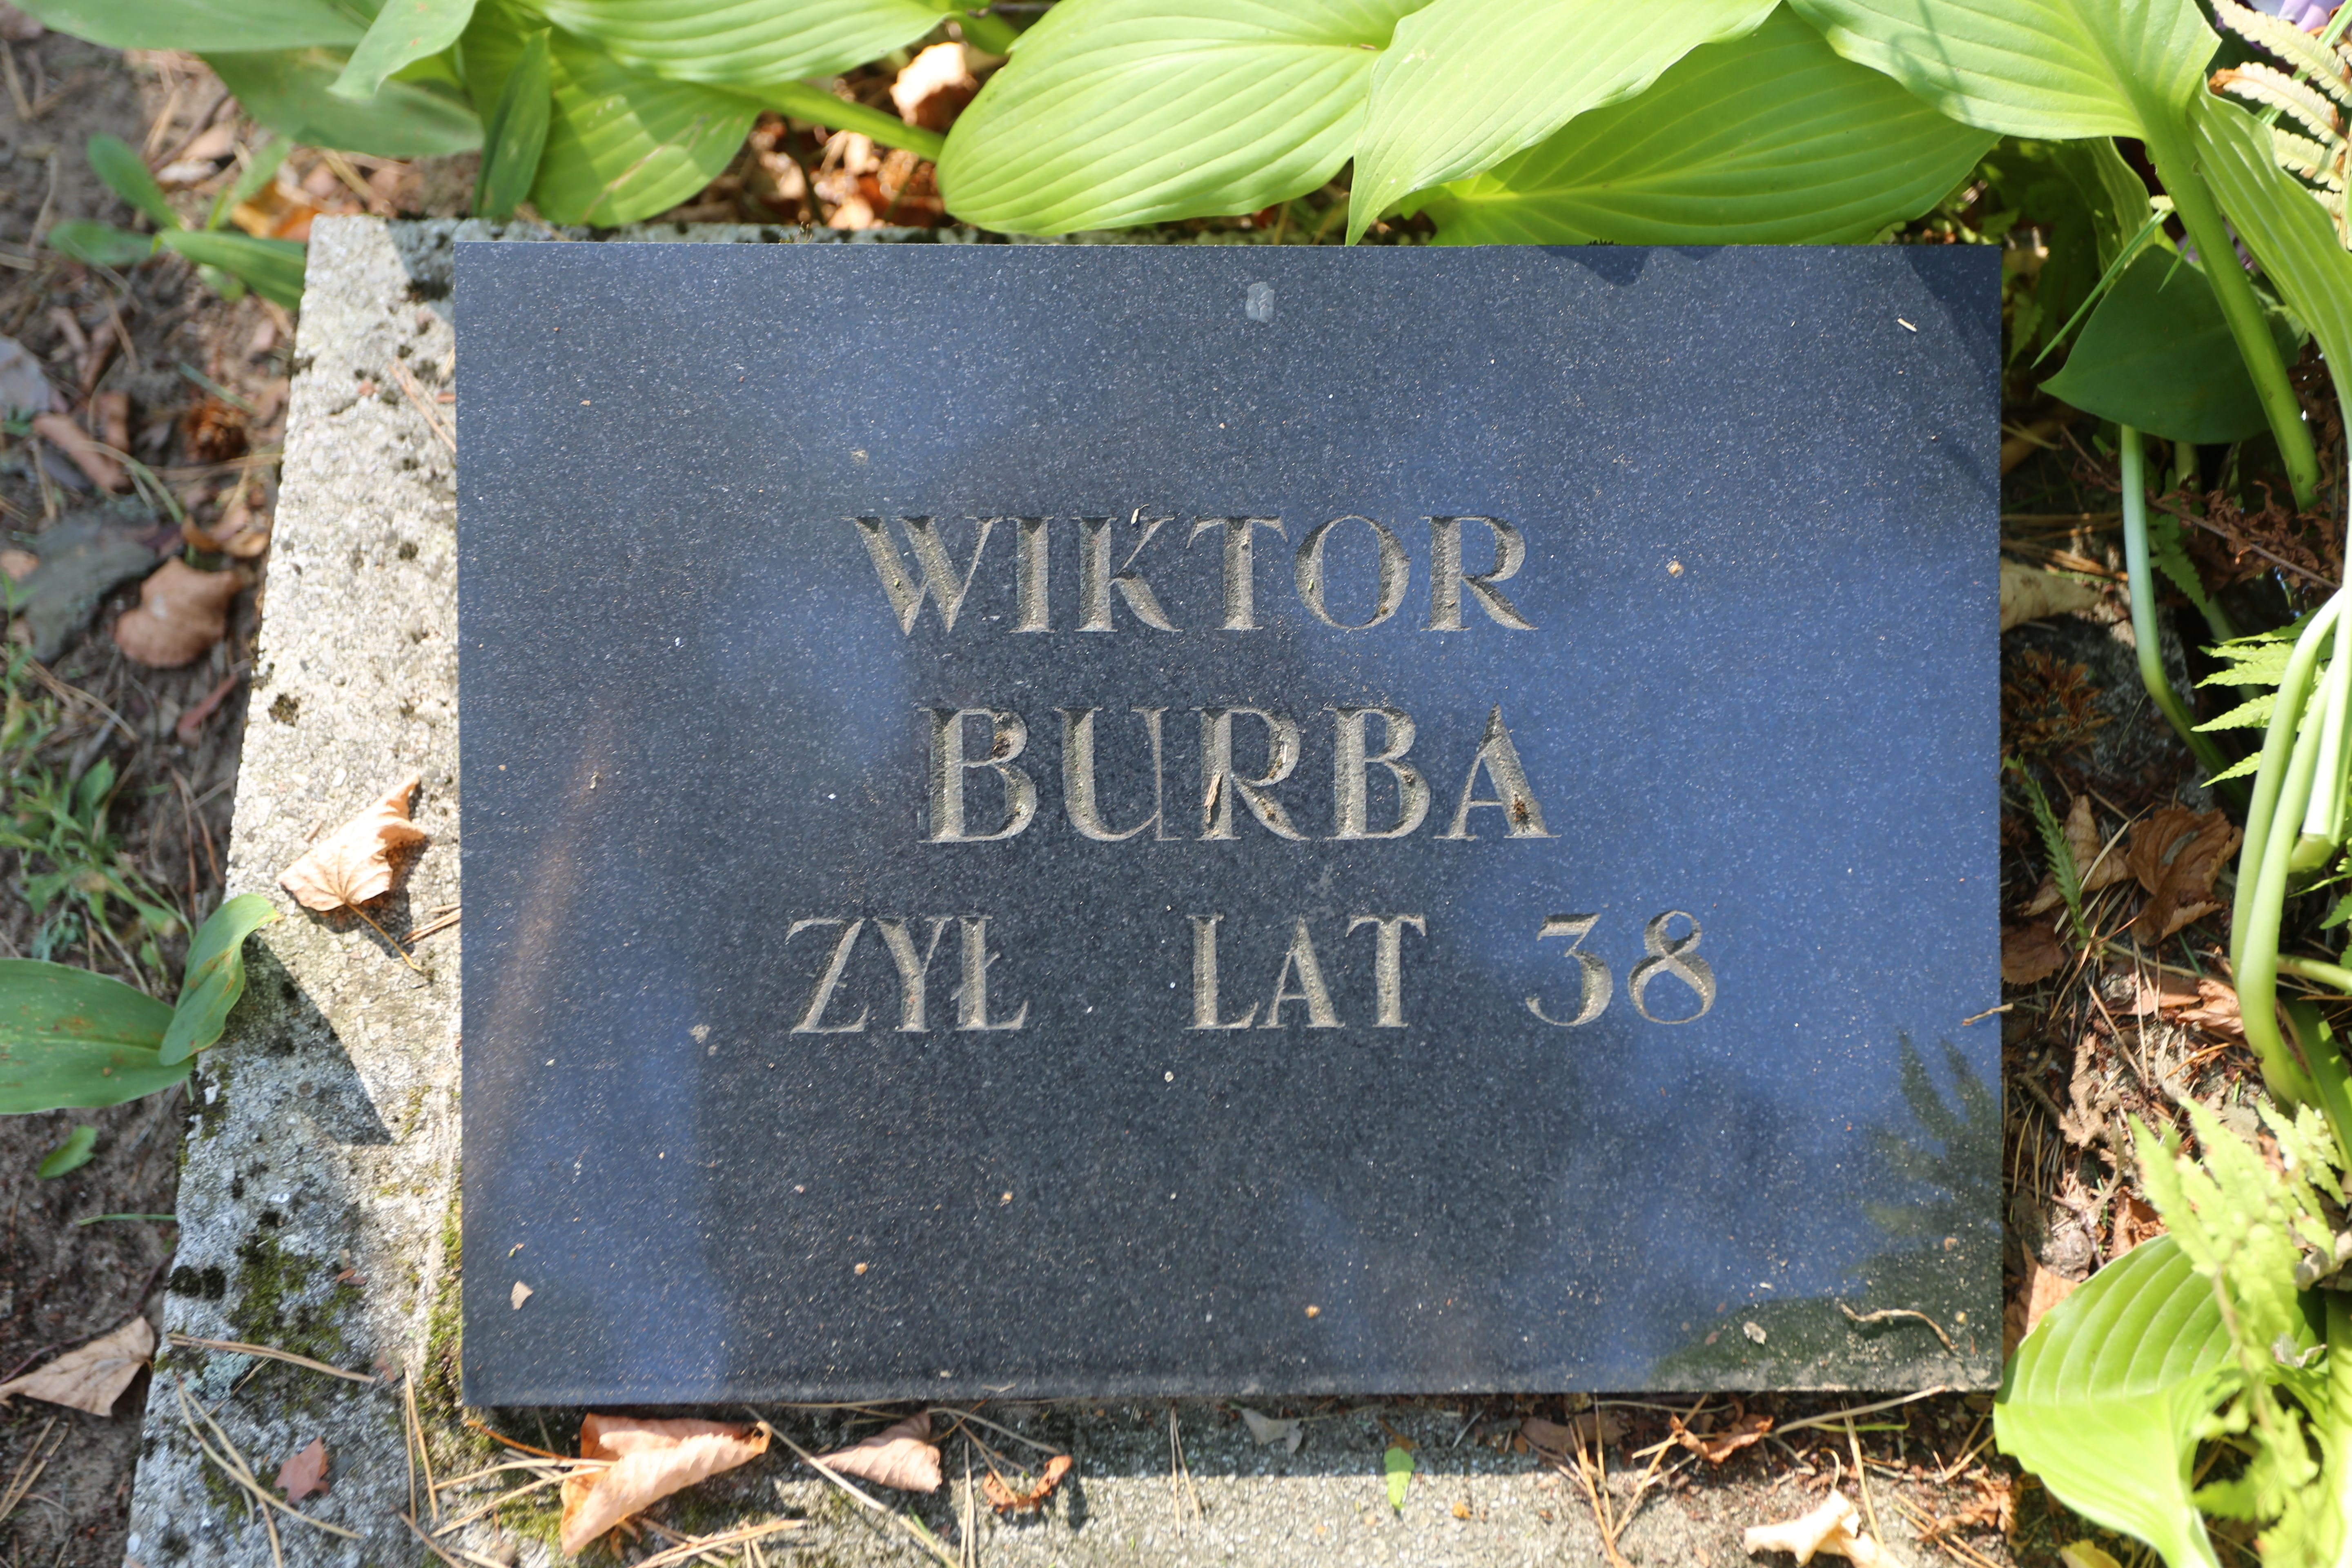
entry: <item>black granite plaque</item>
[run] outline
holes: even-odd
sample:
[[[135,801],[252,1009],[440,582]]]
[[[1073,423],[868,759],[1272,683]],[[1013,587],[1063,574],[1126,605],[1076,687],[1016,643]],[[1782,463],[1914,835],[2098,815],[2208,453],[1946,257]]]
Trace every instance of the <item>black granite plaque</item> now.
[[[1969,247],[1485,250],[551,244],[460,247],[466,1389],[470,1402],[1986,1384],[1999,1364],[1998,1021],[1996,868],[1997,254]]]

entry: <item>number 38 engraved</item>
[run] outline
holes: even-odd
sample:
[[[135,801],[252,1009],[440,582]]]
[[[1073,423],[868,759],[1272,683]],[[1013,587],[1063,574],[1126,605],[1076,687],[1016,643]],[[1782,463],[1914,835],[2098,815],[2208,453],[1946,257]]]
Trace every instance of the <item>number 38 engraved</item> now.
[[[1685,910],[1668,910],[1651,919],[1643,929],[1643,942],[1648,956],[1634,965],[1629,978],[1629,994],[1635,1010],[1647,1021],[1663,1024],[1693,1023],[1711,1009],[1717,991],[1713,970],[1706,959],[1695,955],[1702,935],[1698,921]],[[1613,978],[1602,960],[1578,946],[1601,917],[1596,914],[1557,914],[1543,921],[1538,939],[1566,938],[1569,942],[1568,955],[1579,964],[1581,987],[1578,1010],[1572,1017],[1556,1018],[1546,1012],[1538,995],[1525,997],[1525,1005],[1540,1021],[1558,1026],[1576,1026],[1591,1022],[1602,1014],[1613,994]],[[1647,994],[1653,984],[1663,977],[1673,977],[1690,990],[1698,1001],[1696,1010],[1678,1017],[1662,1017],[1649,1010]],[[1687,921],[1687,934],[1671,935],[1671,921]]]

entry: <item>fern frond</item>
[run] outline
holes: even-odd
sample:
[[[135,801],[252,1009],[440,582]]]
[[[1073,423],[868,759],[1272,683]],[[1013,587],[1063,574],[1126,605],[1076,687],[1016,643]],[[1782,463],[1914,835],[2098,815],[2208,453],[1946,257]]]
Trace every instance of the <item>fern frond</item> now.
[[[2352,109],[2352,62],[2284,18],[2258,12],[2230,0],[2216,0],[2216,19],[2244,38],[2309,75],[2326,94]]]
[[[2225,661],[2230,667],[2201,680],[2200,685],[2226,684],[2235,686],[2259,685],[2276,688],[2283,680],[2293,649],[2293,644],[2249,641],[2220,644],[2210,650],[2215,658]]]
[[[2346,188],[2345,167],[2348,144],[2339,138],[2328,146],[2281,128],[2273,128],[2273,157],[2284,169],[2329,191],[2341,192]]]
[[[2275,693],[2266,693],[2257,696],[2217,717],[2195,727],[2200,732],[2242,728],[2267,728],[2275,707]]]
[[[2217,89],[2262,107],[2273,109],[2295,118],[2324,141],[2341,141],[2345,129],[2341,117],[2332,104],[2310,85],[2263,62],[2255,61],[2242,67],[2215,72],[2211,84]]]

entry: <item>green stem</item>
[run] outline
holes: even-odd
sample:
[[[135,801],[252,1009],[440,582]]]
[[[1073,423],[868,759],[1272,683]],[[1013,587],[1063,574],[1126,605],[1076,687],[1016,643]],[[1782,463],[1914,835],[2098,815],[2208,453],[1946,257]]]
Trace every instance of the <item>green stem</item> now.
[[[2299,717],[2308,699],[2314,673],[2321,650],[2345,607],[2341,594],[2323,605],[2293,648],[2277,692],[2272,719],[2267,731],[2249,807],[2232,910],[2231,956],[2233,969],[2243,965],[2248,949],[2246,936],[2253,921],[2259,868],[2264,861],[2289,759],[2296,744]],[[2278,913],[2273,904],[2270,924],[2274,932]],[[2302,803],[2297,802],[2294,814],[2299,816]]]
[[[2352,994],[2352,969],[2319,961],[2281,954],[2275,962],[2279,973],[2294,974]]]
[[[2275,803],[2275,815],[2267,826],[2251,898],[2245,901],[2243,928],[2232,927],[2233,964],[2243,1027],[2249,1043],[2262,1061],[2265,1083],[2274,1100],[2288,1109],[2315,1100],[2312,1082],[2278,1027],[2276,983],[2280,963],[2278,938],[2297,839],[2296,828],[2310,795],[2321,748],[2319,725],[2301,725],[2302,693],[2292,703],[2283,684],[2279,709],[2273,715],[2273,739],[2282,722],[2294,738]],[[2309,643],[2315,658],[2317,640],[2307,633],[2294,652],[2301,656]],[[2270,773],[2272,747],[2266,739],[2263,771]],[[2242,860],[2240,874],[2242,892],[2246,866]],[[2341,616],[2339,599],[2329,601]],[[2309,669],[2306,665],[2304,684],[2307,692]]]
[[[2275,340],[2242,267],[2223,216],[2197,169],[2185,137],[2168,114],[2146,115],[2145,146],[2200,258],[2274,436],[2298,507],[2307,510],[2316,503],[2320,474],[2315,447]]]
[[[2155,574],[2150,560],[2147,524],[2145,460],[2139,431],[2126,426],[2119,427],[2122,470],[2124,526],[2129,595],[2138,667],[2147,691],[2186,745],[2211,775],[2226,771],[2231,765],[2210,737],[2198,731],[2185,702],[2171,685],[2164,665],[2155,601]]]
[[[834,128],[863,133],[884,145],[905,148],[923,158],[936,160],[944,149],[945,138],[940,133],[905,123],[896,116],[867,106],[845,100],[821,87],[803,82],[789,81],[768,84],[756,90],[761,101],[788,116]]]

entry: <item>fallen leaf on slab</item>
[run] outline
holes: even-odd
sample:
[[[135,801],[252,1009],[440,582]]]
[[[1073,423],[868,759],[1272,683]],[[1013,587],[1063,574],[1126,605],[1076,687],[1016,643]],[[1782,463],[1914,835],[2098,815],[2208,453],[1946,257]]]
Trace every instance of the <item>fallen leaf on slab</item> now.
[[[572,1474],[562,1481],[560,1544],[565,1554],[576,1554],[607,1531],[656,1501],[721,1471],[740,1466],[767,1451],[767,1432],[698,1419],[646,1420],[590,1413],[582,1423],[579,1457],[615,1461],[604,1470]]]
[[[2151,896],[2134,928],[2144,940],[2153,942],[2170,936],[2195,920],[2223,908],[2211,898],[2213,880],[2242,836],[2220,811],[2199,813],[2176,805],[2159,809],[2133,826],[2127,848],[2126,863]]]
[[[127,487],[127,476],[119,462],[100,448],[97,443],[66,415],[52,412],[37,415],[31,422],[34,432],[55,446],[100,489],[118,492]]]
[[[143,1317],[133,1318],[104,1337],[66,1353],[35,1372],[0,1384],[0,1402],[19,1394],[102,1416],[110,1415],[116,1401],[152,1355],[155,1343],[153,1331]]]
[[[328,1466],[328,1452],[322,1437],[317,1437],[308,1446],[285,1460],[278,1472],[277,1483],[285,1492],[289,1502],[298,1502],[310,1496],[328,1490],[325,1478]]]
[[[518,1280],[513,1285],[510,1294],[510,1304],[513,1309],[520,1310],[535,1292],[526,1284]]]
[[[1798,1519],[1745,1529],[1742,1539],[1744,1549],[1751,1554],[1768,1552],[1789,1552],[1801,1565],[1822,1554],[1840,1556],[1864,1568],[1895,1568],[1896,1560],[1868,1535],[1861,1533],[1859,1510],[1840,1493],[1832,1492],[1820,1506]]]
[[[1235,1407],[1254,1440],[1263,1447],[1281,1442],[1288,1454],[1297,1454],[1303,1441],[1303,1424],[1299,1419],[1274,1419],[1248,1407]]]
[[[817,1457],[830,1469],[898,1489],[928,1493],[937,1491],[942,1481],[939,1450],[929,1442],[930,1424],[928,1413],[919,1413],[848,1447]]]
[[[407,859],[427,841],[427,836],[410,822],[409,800],[421,784],[421,773],[412,772],[375,804],[317,843],[281,875],[278,884],[306,908],[323,912],[362,904],[390,892]]]
[[[142,586],[140,605],[118,618],[113,628],[113,638],[127,657],[150,668],[171,668],[184,667],[206,652],[226,634],[228,607],[245,584],[238,572],[202,572],[175,556],[150,575]]]
[[[921,50],[898,75],[889,90],[892,101],[904,122],[936,132],[946,132],[980,90],[980,84],[970,65],[963,44],[945,41]]]
[[[1717,1431],[1698,1432],[1688,1429],[1679,1418],[1670,1418],[1674,1441],[1700,1455],[1711,1465],[1722,1465],[1735,1453],[1761,1441],[1771,1430],[1772,1417],[1759,1413],[1741,1415],[1727,1426]]]
[[[992,1471],[982,1482],[983,1492],[997,1513],[1034,1511],[1045,1504],[1074,1465],[1070,1455],[1051,1456],[1038,1482],[1026,1492],[1015,1492]]]
[[[2001,935],[2001,977],[2003,984],[2018,986],[2033,984],[2053,973],[2068,961],[2069,952],[2046,921],[2037,921],[2004,927]]]

